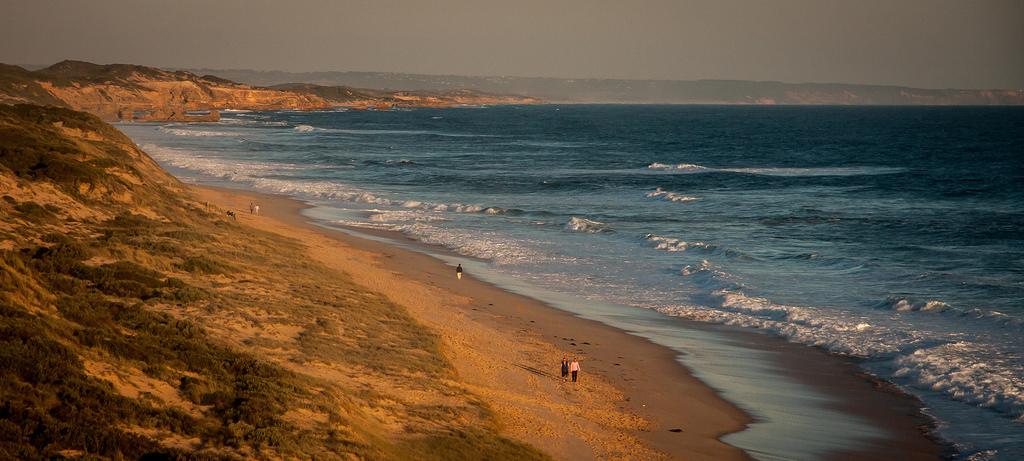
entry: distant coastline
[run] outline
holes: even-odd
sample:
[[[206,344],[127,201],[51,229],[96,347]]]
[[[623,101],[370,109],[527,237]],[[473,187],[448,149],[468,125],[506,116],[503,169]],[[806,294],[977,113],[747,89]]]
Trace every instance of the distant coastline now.
[[[478,77],[362,72],[317,72],[299,73],[220,69],[168,70],[129,64],[99,64],[68,60],[36,70],[0,63],[0,104],[26,103],[62,107],[92,113],[107,121],[157,121],[218,122],[222,110],[379,110],[558,103],[563,104],[822,105],[878,106],[921,105],[950,106],[961,105],[1024,106],[1024,90],[921,89],[908,87],[827,83],[793,83],[729,80],[668,81],[664,80],[565,79],[520,77]]]
[[[469,88],[484,92],[536,98],[558,103],[684,104],[821,105],[1024,105],[1024,89],[928,89],[903,86],[836,83],[792,83],[772,81],[730,80],[720,79],[686,80],[577,79],[541,77],[474,76],[345,71],[307,72],[263,71],[236,69],[187,69],[196,73],[207,73],[254,85],[273,85],[298,82],[322,85],[344,85],[364,88],[397,89],[416,91],[442,91]]]

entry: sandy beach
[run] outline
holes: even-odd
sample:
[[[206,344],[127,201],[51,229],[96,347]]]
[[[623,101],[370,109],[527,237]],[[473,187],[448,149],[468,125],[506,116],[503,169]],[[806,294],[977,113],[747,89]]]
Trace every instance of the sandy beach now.
[[[457,281],[451,267],[433,257],[315,225],[299,214],[306,204],[286,197],[209,187],[192,187],[197,199],[238,213],[241,223],[296,239],[309,249],[308,256],[331,268],[350,274],[354,281],[407,308],[416,319],[440,334],[443,351],[462,381],[491,407],[504,434],[537,447],[559,459],[750,459],[746,453],[719,440],[722,436],[742,430],[753,419],[693,376],[677,362],[677,352],[603,324],[584,319],[475,279],[471,274]],[[892,456],[902,459],[937,459],[942,448],[922,432],[926,422],[915,401],[898,392],[879,390],[876,382],[857,375],[854,365],[810,348],[790,344],[751,333],[747,339],[759,347],[779,350],[796,378],[844,397],[836,407],[868,419],[892,435],[851,451],[833,454],[832,459],[873,459]],[[563,382],[558,369],[561,356],[578,356],[583,366],[579,383]],[[261,203],[261,216],[249,215],[248,204],[254,201]]]
[[[444,352],[463,381],[489,404],[506,434],[535,446],[560,459],[749,459],[742,451],[717,440],[722,436],[742,429],[751,419],[677,365],[674,352],[599,323],[583,320],[466,276],[457,282],[453,271],[436,259],[311,225],[298,213],[305,205],[292,199],[222,189],[196,188],[201,200],[239,212],[239,220],[248,225],[297,239],[309,248],[309,256],[330,267],[350,274],[357,283],[381,293],[409,310],[415,318],[441,334]],[[563,355],[580,357],[582,370],[578,383],[562,381],[558,366]],[[262,216],[248,215],[248,202],[259,200]]]

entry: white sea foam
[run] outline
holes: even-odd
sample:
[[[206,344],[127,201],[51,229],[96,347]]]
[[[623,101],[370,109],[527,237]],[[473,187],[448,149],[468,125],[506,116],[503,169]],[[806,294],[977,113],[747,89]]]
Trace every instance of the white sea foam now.
[[[754,259],[751,255],[743,251],[710,243],[699,241],[689,241],[677,238],[647,234],[643,237],[648,241],[654,244],[655,248],[661,250],[669,252],[697,252],[705,254],[712,254],[746,260]]]
[[[677,202],[687,202],[699,200],[698,197],[679,194],[671,191],[666,191],[659,187],[654,190],[654,191],[646,193],[645,196],[649,198],[660,198],[668,201]]]
[[[533,249],[529,242],[518,241],[493,231],[477,230],[471,231],[455,229],[433,225],[423,222],[416,222],[410,224],[395,226],[391,230],[396,230],[419,240],[424,243],[443,246],[464,255],[488,260],[497,265],[508,265],[546,260],[550,257]]]
[[[1024,378],[1010,366],[998,357],[992,357],[994,363],[979,361],[979,357],[991,356],[991,351],[984,350],[988,347],[968,340],[922,349],[895,358],[896,368],[895,377],[909,379],[919,387],[946,394],[952,398],[983,407],[987,407],[1009,415],[1024,424]]]
[[[611,229],[604,223],[598,221],[573,216],[565,225],[564,229],[571,232],[594,233],[609,232]]]
[[[659,236],[652,234],[648,234],[644,237],[649,241],[655,243],[655,248],[666,251],[673,252],[682,252],[689,249],[714,250],[719,248],[712,244],[697,241],[695,242],[689,242],[675,238]]]
[[[894,310],[902,312],[914,311],[927,312],[942,312],[950,308],[950,306],[942,301],[932,300],[922,303],[912,303],[905,298],[898,298],[890,305]]]
[[[687,277],[696,285],[707,291],[726,290],[740,290],[743,286],[742,282],[735,276],[722,270],[705,259],[698,265],[685,265],[679,270],[680,275]]]
[[[370,222],[383,223],[425,222],[447,221],[449,219],[439,213],[427,211],[415,210],[408,211],[400,210],[372,210],[375,212],[369,216]]]
[[[166,125],[158,128],[159,131],[177,136],[196,137],[226,137],[239,136],[240,133],[224,131],[202,130],[187,128],[179,128],[180,125]]]
[[[268,175],[290,170],[302,170],[304,166],[295,164],[233,161],[205,157],[189,151],[169,148],[148,144],[142,148],[159,162],[177,168],[193,171],[210,177],[249,184],[258,189],[270,192],[350,201],[360,203],[387,205],[395,204],[392,200],[380,197],[363,190],[332,181],[303,181],[266,177]]]
[[[246,126],[288,126],[288,123],[284,121],[262,120],[247,118],[222,117],[217,123],[221,125]]]
[[[715,308],[692,306],[672,306],[658,308],[663,312],[696,320],[766,330],[794,342],[821,347],[840,353],[861,357],[868,357],[879,354],[894,354],[898,352],[898,348],[876,338],[888,336],[867,319],[855,314],[840,312],[827,312],[811,307],[789,306],[776,304],[762,298],[748,296],[739,291],[724,289],[713,292],[722,304]],[[911,335],[896,334],[892,337],[911,342],[919,339]]]
[[[222,179],[243,181],[252,179],[262,174],[270,174],[277,172],[303,169],[306,166],[292,163],[248,162],[235,162],[202,156],[187,150],[168,148],[150,144],[146,144],[140,147],[155,159],[161,162],[172,166],[197,172],[206,175]]]
[[[489,215],[497,215],[506,213],[505,208],[459,203],[439,203],[416,200],[400,200],[382,197],[370,192],[335,181],[323,180],[318,181],[281,179],[266,176],[286,170],[301,170],[307,166],[295,164],[251,162],[237,162],[205,157],[189,151],[147,144],[141,147],[160,162],[174,167],[197,172],[210,177],[249,184],[257,189],[277,193],[353,202],[357,203],[456,213],[477,213]]]
[[[687,163],[671,164],[656,163],[648,164],[647,169],[675,172],[680,173],[693,173],[707,171],[708,169],[700,165]]]
[[[1024,377],[1019,372],[1022,357],[1016,352],[992,348],[991,344],[982,344],[970,341],[937,341],[934,333],[909,327],[901,322],[875,322],[863,313],[803,306],[791,306],[774,303],[766,298],[746,295],[740,290],[719,289],[712,292],[721,302],[712,308],[700,306],[680,306],[658,307],[663,312],[696,320],[760,329],[772,332],[790,341],[824,348],[835,352],[879,360],[891,359],[895,370],[890,378],[904,379],[908,385],[925,390],[942,393],[953,399],[992,409],[1024,423]],[[684,269],[692,277],[713,272],[715,268],[705,262],[701,267]],[[1020,338],[1016,335],[1007,333],[1006,338]]]
[[[299,124],[301,125],[296,125],[293,129],[294,131],[302,133],[307,133],[317,131],[325,131],[319,128],[303,124]]]

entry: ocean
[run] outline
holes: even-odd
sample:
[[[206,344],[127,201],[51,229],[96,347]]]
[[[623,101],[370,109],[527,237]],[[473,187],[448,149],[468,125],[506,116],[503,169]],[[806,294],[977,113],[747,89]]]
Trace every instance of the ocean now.
[[[292,112],[227,112],[218,124],[122,124],[118,126],[168,170],[187,181],[210,182],[293,196],[313,203],[310,216],[327,225],[395,231],[464,256],[498,280],[575,299],[583,311],[589,303],[628,307],[617,314],[644,316],[652,311],[693,320],[749,328],[856,358],[867,371],[920,398],[938,424],[938,435],[956,445],[962,458],[1024,459],[1024,109],[1000,107],[847,107],[545,105],[378,111]]]

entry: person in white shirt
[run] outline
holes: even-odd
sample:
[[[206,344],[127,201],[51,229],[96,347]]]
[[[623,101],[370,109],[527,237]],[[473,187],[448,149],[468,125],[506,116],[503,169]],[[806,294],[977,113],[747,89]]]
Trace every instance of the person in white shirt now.
[[[573,357],[572,361],[569,368],[571,373],[572,378],[572,382],[576,382],[578,373],[580,370],[580,365],[576,357]]]

